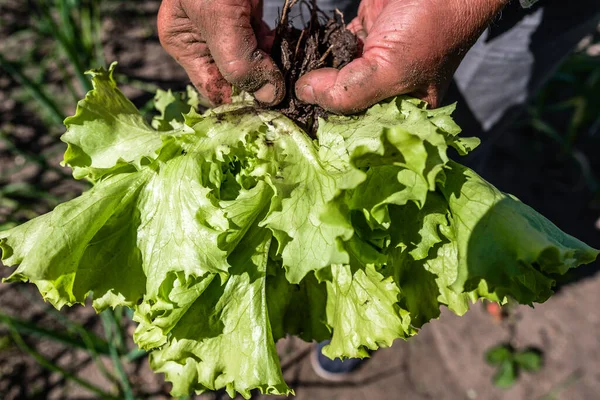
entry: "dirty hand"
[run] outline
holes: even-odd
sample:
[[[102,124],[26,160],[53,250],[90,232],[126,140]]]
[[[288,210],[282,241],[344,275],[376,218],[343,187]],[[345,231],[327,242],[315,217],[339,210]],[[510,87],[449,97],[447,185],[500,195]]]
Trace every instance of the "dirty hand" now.
[[[300,100],[313,104],[318,104],[329,111],[346,114],[358,112],[388,97],[403,94],[410,94],[426,101],[434,108],[438,106],[454,72],[467,51],[492,19],[509,0],[362,0],[357,16],[348,26],[364,43],[362,55],[340,70],[325,68],[310,72],[299,79],[296,84],[296,95]]]
[[[253,94],[257,100],[267,105],[275,104],[281,101],[285,93],[285,89],[281,73],[271,58],[267,55],[273,40],[273,36],[268,27],[262,20],[262,0],[163,0],[158,15],[158,32],[161,43],[168,53],[183,66],[196,88],[214,105],[230,101],[232,85]]]

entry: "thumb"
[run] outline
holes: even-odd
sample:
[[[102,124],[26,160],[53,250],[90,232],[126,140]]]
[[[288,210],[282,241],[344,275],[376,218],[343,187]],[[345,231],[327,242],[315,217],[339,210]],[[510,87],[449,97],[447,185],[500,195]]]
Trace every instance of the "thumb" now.
[[[342,114],[351,114],[359,112],[384,99],[402,93],[402,89],[395,78],[395,73],[393,69],[387,68],[376,59],[371,59],[366,53],[360,58],[356,59],[340,70],[332,68],[324,68],[311,71],[300,78],[295,85],[296,95],[300,100],[310,104],[317,104],[329,111]]]

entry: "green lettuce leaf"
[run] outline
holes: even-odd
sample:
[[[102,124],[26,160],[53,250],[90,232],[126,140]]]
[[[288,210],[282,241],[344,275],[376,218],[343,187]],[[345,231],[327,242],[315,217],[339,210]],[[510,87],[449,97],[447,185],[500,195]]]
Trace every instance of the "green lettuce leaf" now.
[[[292,393],[284,382],[270,325],[267,305],[266,276],[271,234],[265,229],[253,229],[236,251],[230,257],[231,275],[224,285],[216,280],[197,298],[170,334],[166,345],[151,354],[150,364],[156,371],[165,373],[166,378],[173,383],[173,396],[187,395],[192,390],[199,394],[207,390],[214,390],[225,387],[232,399],[238,391],[244,398],[250,398],[250,389],[257,388],[263,393],[274,394],[287,394]]]
[[[477,139],[459,137],[460,129],[451,118],[454,106],[429,111],[425,102],[405,97],[387,100],[354,117],[331,116],[320,122],[315,140],[279,112],[257,109],[250,97],[240,93],[231,104],[199,112],[197,95],[189,89],[185,95],[160,90],[155,99],[158,114],[150,124],[116,87],[112,68],[91,71],[94,88],[79,104],[75,116],[67,118],[65,165],[72,167],[75,178],[86,178],[95,184],[88,192],[23,225],[0,232],[3,264],[17,267],[6,282],[29,281],[36,285],[44,298],[58,308],[84,302],[89,296],[98,312],[108,307],[131,307],[138,325],[133,338],[140,347],[150,351],[150,365],[172,382],[174,396],[225,388],[232,397],[237,393],[249,398],[252,390],[283,395],[291,393],[283,379],[275,342],[289,334],[310,341],[332,340],[323,352],[330,357],[365,357],[372,350],[412,336],[445,307],[462,316],[480,297],[503,303],[509,296],[524,304],[545,301],[551,294],[556,276],[596,258],[599,252],[559,230],[549,221],[510,195],[504,194],[470,170],[447,158],[448,146],[465,155],[479,144]]]
[[[412,328],[409,314],[398,306],[398,297],[400,290],[391,278],[385,279],[371,264],[365,269],[358,269],[354,273],[349,265],[332,265],[331,278],[327,283],[327,311],[328,325],[332,327],[333,332],[330,344],[323,349],[323,353],[330,358],[362,358],[368,356],[367,349],[374,350],[380,347],[389,347],[395,339],[407,337],[417,332]]]
[[[113,63],[108,72],[101,70],[91,71],[94,89],[88,93],[86,97],[78,103],[76,114],[65,120],[67,131],[61,138],[68,146],[64,156],[64,164],[72,167],[74,177],[78,179],[85,177],[95,181],[107,173],[120,167],[134,165],[138,170],[145,159],[153,159],[157,156],[155,152],[161,143],[160,135],[149,126],[134,105],[116,88],[116,84],[112,76],[116,64]]]
[[[553,274],[565,274],[570,269],[582,264],[593,262],[599,253],[571,236],[564,233],[548,220],[512,196],[502,193],[471,170],[454,162],[449,162],[446,182],[441,191],[448,202],[449,209],[452,216],[453,238],[457,247],[457,256],[454,263],[458,266],[458,275],[451,288],[457,292],[474,290],[481,280],[485,280],[489,289],[495,291],[501,297],[510,296],[525,304],[545,301],[551,296],[554,283]]]

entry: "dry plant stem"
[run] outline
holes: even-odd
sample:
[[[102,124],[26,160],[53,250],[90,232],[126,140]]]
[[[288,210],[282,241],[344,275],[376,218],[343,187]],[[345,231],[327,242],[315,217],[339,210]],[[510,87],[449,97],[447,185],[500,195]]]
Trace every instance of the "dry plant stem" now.
[[[316,6],[316,0],[285,0],[280,19],[277,25],[274,43],[271,55],[283,73],[286,86],[286,94],[284,100],[275,108],[293,120],[309,134],[314,137],[316,131],[319,117],[327,118],[327,113],[320,106],[306,104],[297,99],[294,90],[296,81],[303,75],[315,69],[326,67],[341,68],[354,59],[357,54],[358,43],[355,37],[345,26],[342,13],[337,9],[330,17]],[[310,19],[302,30],[293,27],[290,20],[290,9],[295,6],[306,5],[310,11]]]
[[[330,46],[324,54],[320,58],[318,63],[320,64],[324,63],[325,60],[330,53],[331,53],[333,46]]]

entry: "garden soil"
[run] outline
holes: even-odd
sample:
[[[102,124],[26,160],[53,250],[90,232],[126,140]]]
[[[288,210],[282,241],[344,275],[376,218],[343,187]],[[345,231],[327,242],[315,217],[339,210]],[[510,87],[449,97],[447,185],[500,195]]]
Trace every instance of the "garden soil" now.
[[[313,70],[321,68],[334,68],[341,69],[354,59],[358,52],[358,41],[354,34],[346,29],[342,12],[329,14],[318,8],[315,0],[306,3],[295,0],[289,0],[284,3],[280,18],[275,29],[275,37],[271,53],[274,60],[282,72],[286,86],[286,94],[282,102],[274,108],[286,115],[314,138],[318,125],[318,117],[326,118],[328,113],[319,106],[304,103],[297,99],[295,92],[295,84],[299,78]],[[301,3],[309,9],[310,19],[302,30],[294,27],[288,17],[290,9],[295,6],[299,8]]]

